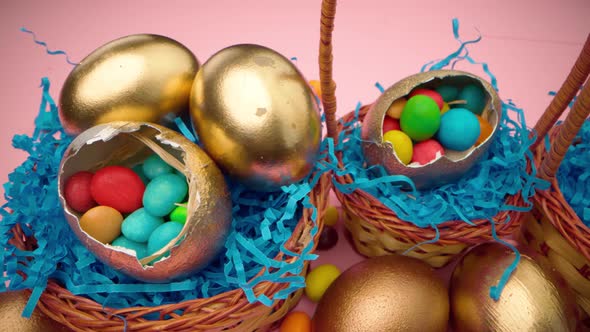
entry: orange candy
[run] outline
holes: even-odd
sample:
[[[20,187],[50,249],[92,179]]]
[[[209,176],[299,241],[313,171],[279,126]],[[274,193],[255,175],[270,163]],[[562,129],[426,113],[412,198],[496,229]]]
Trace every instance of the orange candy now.
[[[286,316],[280,326],[279,332],[311,332],[311,321],[310,317],[306,313],[298,311],[293,311]]]
[[[316,80],[312,80],[308,82],[312,88],[313,92],[321,99],[322,95],[321,90],[321,85],[320,81]]]
[[[488,121],[487,121],[480,116],[476,115],[480,125],[480,135],[477,139],[475,144],[478,145],[484,142],[491,134],[493,130],[493,128]]]
[[[400,119],[401,115],[402,112],[407,102],[406,98],[402,97],[394,101],[390,106],[387,111],[387,115],[392,118],[396,119]]]
[[[97,206],[92,208],[82,215],[79,221],[81,229],[96,240],[104,244],[110,243],[118,237],[121,233],[121,226],[123,221],[123,217],[120,212],[111,207],[105,206]]]

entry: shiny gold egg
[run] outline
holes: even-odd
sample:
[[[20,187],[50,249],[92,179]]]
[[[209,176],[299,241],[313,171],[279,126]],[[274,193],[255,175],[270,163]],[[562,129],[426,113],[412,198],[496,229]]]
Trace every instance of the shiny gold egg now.
[[[425,331],[434,332],[447,330],[449,311],[448,291],[442,280],[436,276],[432,267],[417,259],[405,256],[393,255],[369,258],[349,268],[334,281],[324,294],[316,309],[313,319],[313,332],[337,331],[342,332],[388,332]]]
[[[423,189],[456,181],[478,161],[489,147],[498,130],[501,120],[501,101],[495,90],[489,83],[477,76],[466,72],[451,70],[435,70],[412,75],[396,83],[387,89],[383,93],[371,107],[363,120],[361,133],[363,153],[369,165],[382,165],[389,174],[398,175],[404,175],[412,179],[417,189]],[[476,85],[482,89],[487,98],[487,104],[481,116],[491,125],[493,129],[489,137],[480,144],[462,152],[446,150],[444,155],[425,165],[405,164],[400,161],[393,151],[391,144],[383,141],[383,134],[382,130],[385,117],[390,106],[399,99],[408,95],[416,88],[434,89],[443,84],[460,87],[470,84]]]
[[[96,126],[85,131],[75,138],[65,152],[58,175],[59,197],[65,211],[65,215],[71,228],[85,247],[104,263],[134,278],[148,282],[166,282],[191,275],[206,266],[223,249],[231,224],[231,215],[232,207],[229,190],[224,177],[220,170],[204,151],[183,136],[167,128],[151,123],[125,122],[115,122]],[[131,167],[140,163],[152,153],[156,153],[167,163],[185,176],[188,182],[187,220],[180,234],[157,252],[140,260],[132,252],[97,241],[82,230],[80,226],[81,214],[73,210],[68,206],[63,194],[65,180],[80,170],[93,172],[105,166],[118,165]],[[170,256],[159,259],[168,252]]]
[[[95,50],[78,64],[67,77],[62,89],[59,102],[59,113],[62,124],[68,133],[76,134],[97,124],[119,121],[157,122],[168,114],[188,111],[190,90],[199,65],[198,61],[191,51],[177,41],[164,36],[145,34],[125,36],[110,42]]]
[[[280,186],[299,181],[309,174],[317,158],[321,137],[321,124],[319,108],[310,86],[293,63],[279,53],[260,45],[242,44],[226,48],[213,55],[199,70],[193,84],[191,98],[191,114],[194,125],[205,150],[228,174],[251,188],[262,191],[277,190]]]
[[[496,285],[507,267],[513,262],[515,255],[512,250],[497,243],[488,243],[476,247],[463,258],[453,273],[450,293],[453,329],[458,332],[467,331],[485,332],[489,331],[500,332],[575,331],[576,325],[575,298],[565,283],[547,263],[544,259],[535,254],[521,251],[521,260],[506,285],[497,303],[490,296],[490,288]]]
[[[30,296],[24,291],[11,291],[7,292],[0,292],[0,332],[47,332],[68,331],[69,329],[41,313],[39,308],[35,308],[30,318],[23,318],[22,313]]]

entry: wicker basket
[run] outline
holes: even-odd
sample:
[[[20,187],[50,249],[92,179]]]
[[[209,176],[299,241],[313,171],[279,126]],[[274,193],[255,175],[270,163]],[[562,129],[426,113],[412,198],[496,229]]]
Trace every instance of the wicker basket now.
[[[539,135],[536,147],[534,151],[536,165],[539,165],[539,175],[550,182],[550,189],[538,192],[534,199],[535,206],[532,212],[526,219],[523,225],[520,240],[548,258],[554,266],[563,276],[576,293],[579,306],[590,317],[590,230],[575,213],[572,208],[566,201],[560,189],[556,174],[560,164],[578,132],[590,112],[590,83],[586,84],[563,124],[554,126],[556,121],[576,94],[590,73],[590,34],[582,52],[567,79],[535,127]],[[544,144],[539,144],[548,132],[551,150],[546,152]]]
[[[170,305],[163,305],[155,307],[136,307],[121,309],[105,308],[100,304],[87,298],[74,295],[55,281],[50,280],[39,301],[38,308],[49,317],[75,331],[166,331],[268,331],[297,303],[301,295],[302,290],[297,291],[285,300],[275,300],[270,308],[258,302],[250,304],[243,290],[237,289],[208,298],[201,298]],[[320,53],[319,61],[323,94],[323,105],[327,121],[328,133],[332,138],[335,134],[335,99],[334,95],[335,85],[332,79],[332,55],[331,38],[336,4],[336,0],[324,0],[322,4]],[[302,216],[285,246],[290,251],[300,253],[310,243],[313,224],[311,220],[311,209],[304,209]],[[331,187],[331,173],[324,173],[309,195],[311,202],[318,209],[318,221],[320,228],[315,237],[315,241],[319,237]],[[11,243],[23,250],[33,250],[37,241],[33,238],[25,238],[22,228],[18,226],[12,229],[14,236]],[[264,294],[270,297],[285,288],[284,284],[261,282],[255,287],[254,292],[257,296]],[[161,320],[148,320],[142,317],[148,314],[158,314]],[[279,252],[277,259],[282,260],[284,255]],[[298,258],[292,257],[286,262],[291,262]]]

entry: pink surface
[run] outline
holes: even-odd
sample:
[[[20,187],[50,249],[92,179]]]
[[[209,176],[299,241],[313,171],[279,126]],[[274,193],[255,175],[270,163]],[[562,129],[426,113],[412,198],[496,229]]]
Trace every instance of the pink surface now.
[[[374,84],[378,80],[385,88],[408,75],[417,72],[424,63],[456,50],[457,44],[452,35],[451,21],[454,16],[460,19],[463,39],[475,38],[478,29],[484,37],[481,43],[471,47],[471,55],[476,59],[486,61],[498,79],[501,98],[512,98],[526,112],[528,126],[533,125],[550,100],[547,92],[558,88],[572,65],[590,28],[590,0],[465,1],[399,1],[375,0],[353,1],[339,1],[334,38],[335,66],[339,115],[350,110],[359,102],[369,103],[379,96]],[[237,43],[256,43],[268,46],[289,57],[296,56],[298,65],[308,79],[317,79],[320,0],[281,1],[273,0],[251,1],[102,1],[98,2],[62,1],[53,3],[28,1],[3,1],[0,5],[0,62],[2,107],[0,111],[0,182],[6,182],[8,173],[24,160],[24,154],[11,148],[10,144],[13,134],[31,133],[40,98],[39,81],[46,75],[52,82],[51,92],[56,99],[62,84],[71,68],[62,56],[50,56],[26,34],[19,31],[20,26],[36,32],[39,39],[47,42],[50,48],[66,50],[74,61],[78,61],[95,48],[110,40],[133,33],[155,33],[169,36],[185,44],[202,62],[219,49]],[[333,262],[343,268],[362,259],[353,253],[346,241],[340,241],[338,248],[324,253],[317,263]],[[304,299],[299,307],[311,313],[314,307]]]

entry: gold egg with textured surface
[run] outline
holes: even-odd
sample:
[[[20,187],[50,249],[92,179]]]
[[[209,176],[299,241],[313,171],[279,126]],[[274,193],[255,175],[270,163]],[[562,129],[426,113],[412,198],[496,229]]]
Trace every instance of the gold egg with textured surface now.
[[[191,86],[199,66],[197,59],[191,51],[177,41],[163,36],[147,34],[139,34],[119,38],[100,47],[91,53],[74,68],[65,81],[60,95],[59,106],[60,118],[65,129],[71,134],[76,134],[97,124],[119,121],[157,122],[169,113],[179,113],[188,110]]]
[[[351,267],[339,276],[326,291],[318,305],[313,320],[313,332],[337,331],[342,332],[396,332],[417,331],[442,332],[447,330],[449,311],[448,291],[441,279],[435,275],[433,268],[418,259],[405,256],[393,255],[369,258]]]
[[[111,267],[137,279],[148,282],[166,282],[189,276],[208,265],[222,250],[231,225],[231,216],[232,206],[229,190],[222,172],[203,150],[180,134],[174,131],[152,123],[126,122],[113,122],[93,127],[83,132],[74,139],[64,154],[58,174],[58,185],[59,195],[69,225],[82,244],[100,260]],[[157,252],[140,260],[133,254],[120,248],[101,243],[84,232],[80,226],[80,214],[69,207],[64,196],[64,183],[72,175],[80,171],[95,171],[105,166],[118,165],[132,167],[140,163],[155,152],[167,163],[187,178],[188,187],[187,219],[179,235]],[[169,257],[157,260],[169,251]]]
[[[262,191],[277,190],[280,186],[299,181],[308,175],[316,161],[321,139],[321,121],[318,104],[308,83],[291,61],[271,49],[259,45],[243,44],[226,48],[213,55],[199,70],[193,84],[191,98],[191,114],[194,125],[205,150],[228,174],[251,188]]]
[[[59,324],[40,312],[39,308],[35,308],[30,318],[22,318],[22,312],[26,305],[30,295],[24,291],[10,291],[8,292],[0,292],[0,332],[43,332],[66,331],[70,331],[66,327]]]
[[[488,243],[479,246],[470,251],[460,262],[453,273],[450,292],[453,330],[459,332],[475,331],[480,332],[492,331],[497,332],[543,332],[576,331],[576,315],[573,295],[565,283],[542,258],[534,254],[521,251],[521,259],[502,292],[497,302],[490,297],[490,287],[497,285],[505,269],[513,262],[515,255],[512,250],[497,243]]]

